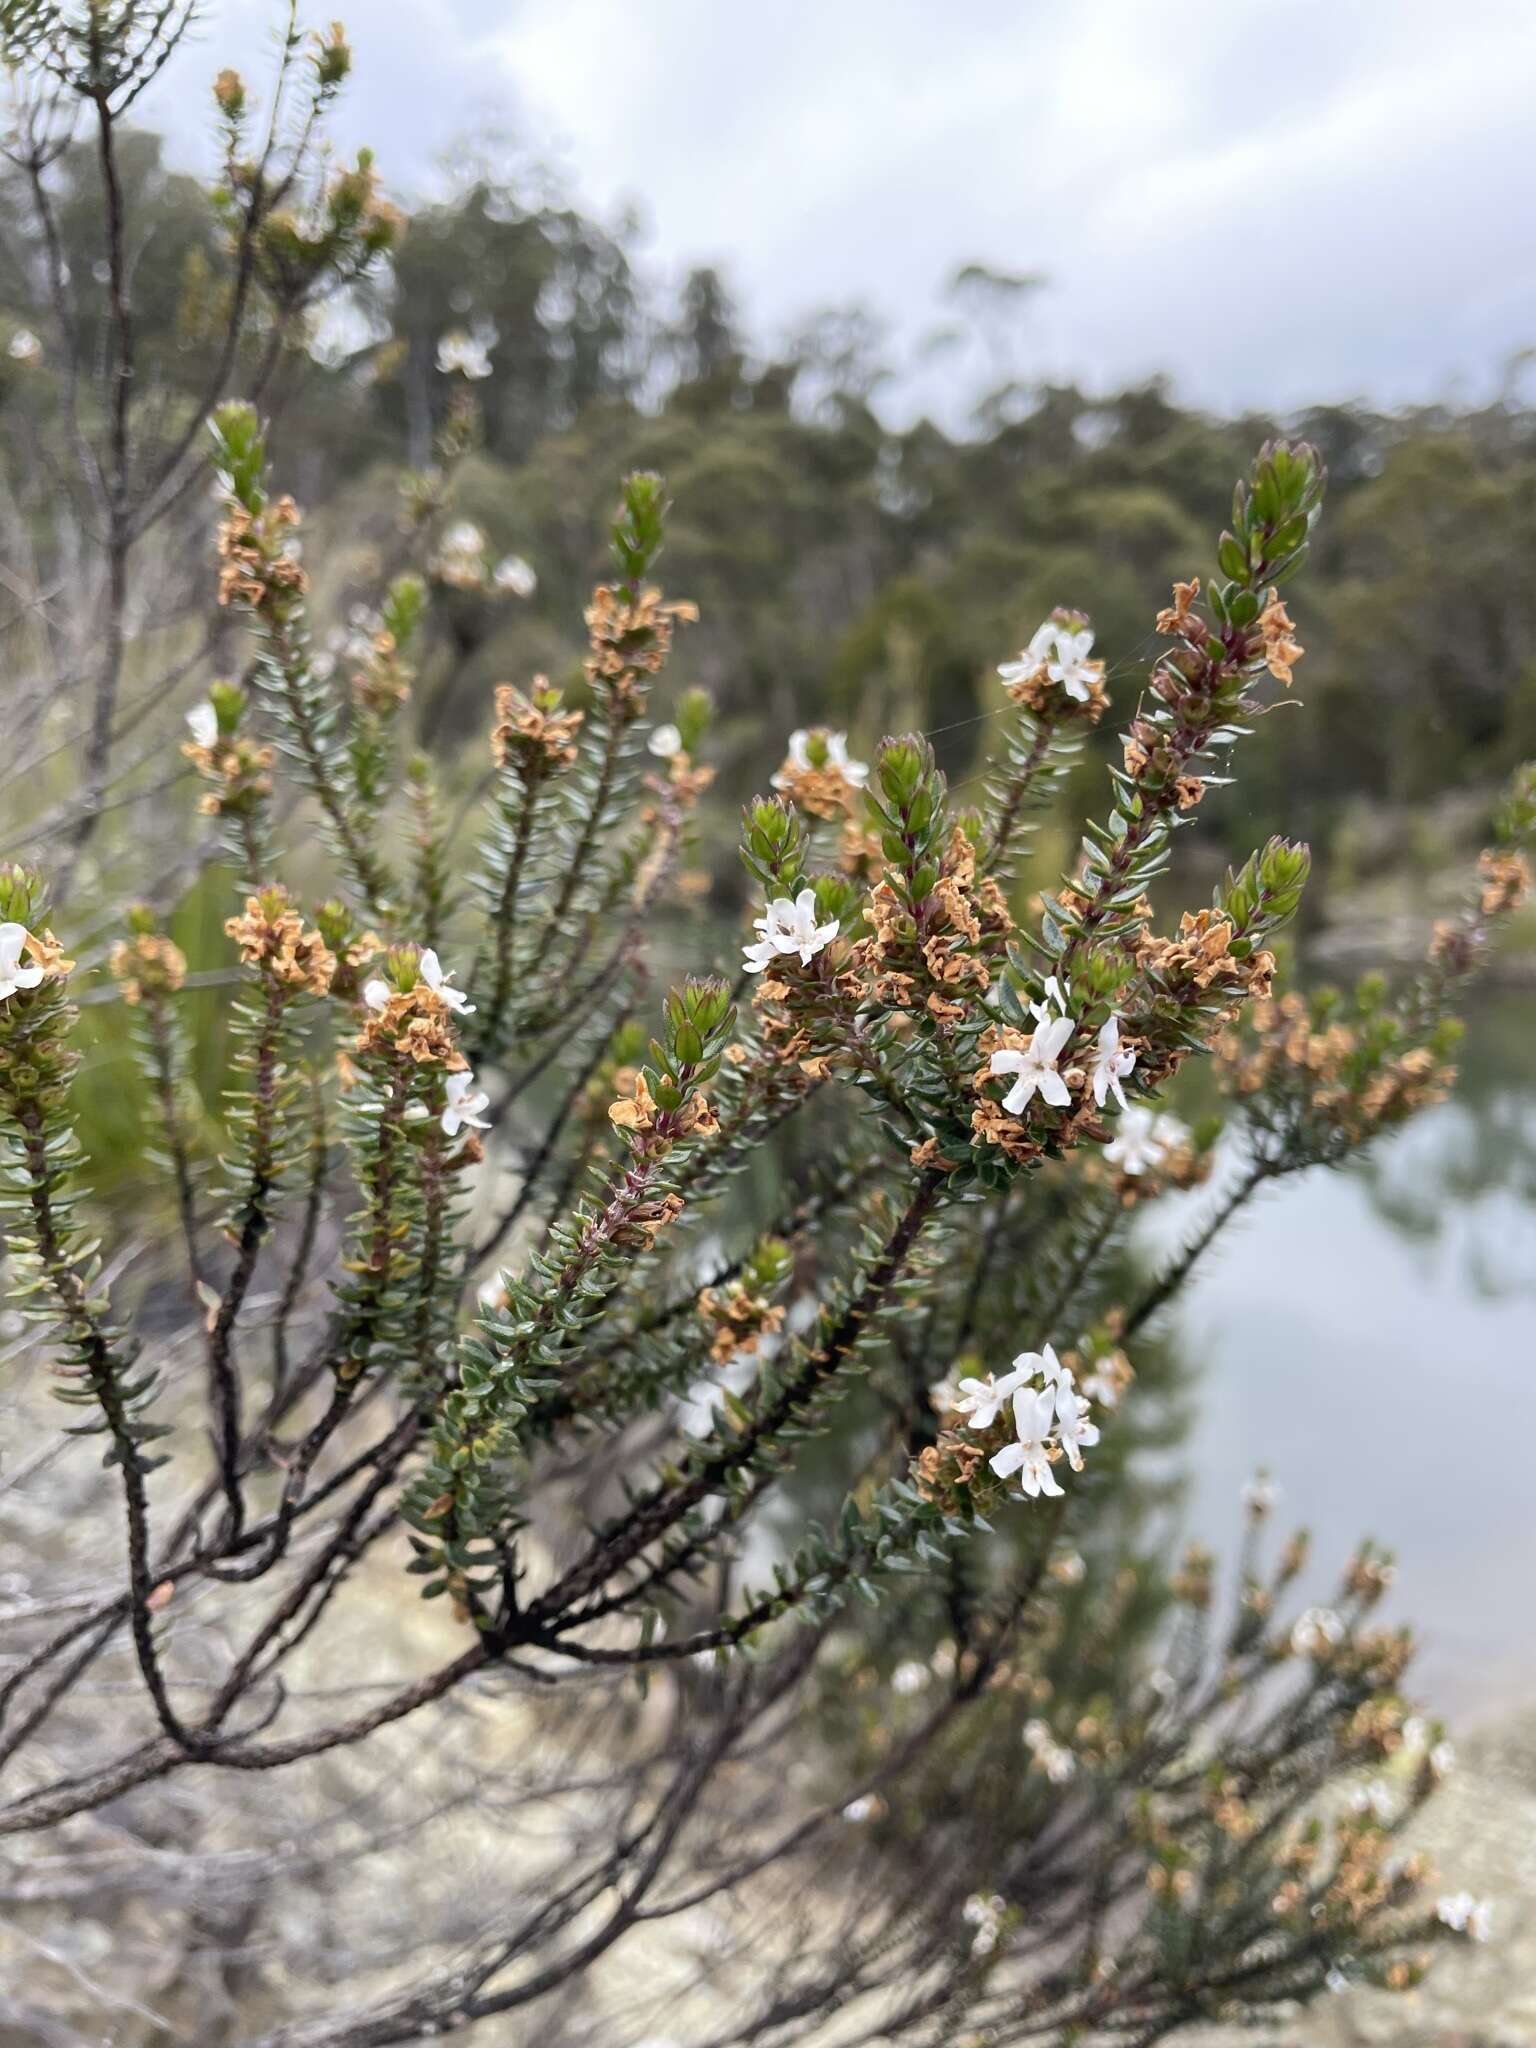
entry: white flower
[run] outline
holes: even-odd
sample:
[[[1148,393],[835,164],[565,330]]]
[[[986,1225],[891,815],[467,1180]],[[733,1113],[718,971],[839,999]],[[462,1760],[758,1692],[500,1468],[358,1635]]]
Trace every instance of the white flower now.
[[[1074,1471],[1082,1470],[1081,1447],[1091,1448],[1100,1441],[1100,1431],[1089,1419],[1089,1403],[1073,1390],[1070,1374],[1064,1372],[1055,1389],[1055,1400],[1058,1435],[1069,1464]]]
[[[1021,682],[1037,673],[1048,661],[1057,640],[1057,625],[1048,618],[1036,631],[1027,647],[1016,660],[999,665],[997,673],[1006,684]]]
[[[35,333],[25,327],[16,329],[7,346],[7,353],[11,360],[24,365],[31,365],[42,357],[42,345]]]
[[[1093,1363],[1092,1368],[1081,1383],[1081,1392],[1110,1411],[1117,1408],[1125,1388],[1133,1376],[1127,1363],[1115,1354],[1111,1354]]]
[[[436,950],[429,948],[420,953],[418,969],[421,980],[440,997],[451,1010],[461,1014],[472,1014],[474,1006],[468,1003],[466,994],[449,986],[452,974],[443,972]]]
[[[956,1412],[967,1417],[972,1428],[979,1430],[989,1429],[1015,1393],[1033,1378],[1033,1369],[1021,1370],[1028,1355],[1021,1355],[1014,1363],[1014,1369],[1000,1377],[990,1373],[980,1379],[972,1377],[962,1378],[953,1405]]]
[[[1291,1633],[1291,1648],[1299,1655],[1320,1658],[1343,1638],[1345,1626],[1339,1615],[1331,1609],[1316,1607],[1307,1609],[1297,1620]]]
[[[186,723],[197,746],[206,749],[212,748],[217,742],[219,735],[218,715],[211,701],[205,700],[193,706],[186,714]]]
[[[486,537],[477,525],[467,520],[459,520],[449,527],[442,540],[442,550],[445,555],[459,557],[477,557],[484,554],[486,547]]]
[[[1080,1553],[1068,1549],[1053,1559],[1050,1568],[1052,1574],[1058,1582],[1067,1585],[1081,1584],[1086,1574],[1086,1564]]]
[[[1036,1717],[1025,1723],[1023,1734],[1024,1744],[1031,1752],[1034,1763],[1054,1783],[1065,1783],[1075,1774],[1077,1760],[1071,1751],[1056,1741],[1047,1723]]]
[[[1350,1795],[1350,1804],[1354,1812],[1363,1814],[1368,1812],[1382,1825],[1390,1824],[1394,1809],[1394,1803],[1390,1792],[1385,1784],[1380,1781],[1373,1781],[1370,1785],[1354,1787]]]
[[[770,901],[764,916],[754,921],[754,928],[761,935],[759,941],[744,948],[744,963],[750,971],[759,972],[766,968],[776,956],[798,953],[801,965],[805,965],[837,936],[839,928],[836,918],[817,924],[814,890],[806,886],[793,901],[784,896]]]
[[[1275,1505],[1280,1497],[1280,1488],[1265,1472],[1259,1472],[1243,1487],[1241,1496],[1246,1509],[1257,1518],[1267,1515]]]
[[[1040,1371],[1045,1382],[1049,1385],[1058,1385],[1064,1383],[1070,1388],[1073,1377],[1069,1369],[1061,1364],[1051,1344],[1047,1343],[1041,1353],[1020,1354],[1014,1361],[1015,1368],[1024,1365],[1027,1360]]]
[[[869,772],[867,764],[852,759],[848,756],[845,731],[827,731],[819,734],[824,750],[822,767],[839,771],[853,788],[864,788]],[[789,769],[805,772],[815,767],[810,755],[811,729],[798,729],[790,734],[787,752]],[[782,769],[771,778],[774,788],[786,788],[793,777]]]
[[[920,1691],[929,1683],[930,1673],[926,1665],[913,1659],[897,1664],[892,1674],[891,1683],[893,1691],[900,1696],[910,1696]]]
[[[419,958],[418,971],[420,980],[440,997],[451,1010],[463,1014],[472,1014],[474,1006],[468,1003],[465,993],[450,986],[451,973],[444,973],[435,950],[429,948],[422,951]],[[379,978],[375,978],[364,984],[363,995],[366,1006],[375,1011],[383,1011],[396,992],[390,984]]]
[[[962,1908],[962,1919],[977,1930],[972,1943],[972,1954],[989,1955],[999,1942],[1001,1917],[1006,1908],[1006,1901],[999,1895],[985,1895],[975,1894],[966,1900]]]
[[[436,356],[437,369],[444,374],[461,374],[470,380],[477,381],[489,377],[492,369],[489,345],[461,328],[444,333],[438,341]]]
[[[1077,1760],[1071,1751],[1062,1745],[1053,1742],[1048,1748],[1044,1748],[1037,1754],[1036,1761],[1044,1770],[1049,1781],[1054,1784],[1064,1784],[1074,1776],[1077,1768]]]
[[[1039,1023],[1052,1021],[1052,1014],[1048,1006],[1053,1001],[1060,1016],[1068,1013],[1069,1005],[1070,984],[1064,984],[1053,974],[1046,977],[1043,983],[1043,1002],[1039,1004],[1031,1003],[1030,1008]]]
[[[502,557],[495,566],[492,579],[496,589],[523,599],[531,598],[537,589],[537,573],[525,559],[515,554]]]
[[[1177,1149],[1189,1136],[1186,1126],[1172,1116],[1133,1106],[1125,1111],[1117,1122],[1115,1136],[1105,1147],[1104,1158],[1128,1176],[1138,1176],[1156,1168],[1168,1154]]]
[[[445,1082],[447,1102],[441,1118],[442,1130],[450,1137],[456,1136],[461,1128],[490,1129],[490,1124],[481,1114],[489,1105],[489,1095],[474,1088],[474,1076],[469,1070],[449,1074]]]
[[[1457,1894],[1443,1897],[1437,1903],[1437,1916],[1442,1923],[1454,1931],[1467,1934],[1472,1941],[1483,1942],[1487,1940],[1491,1931],[1492,1908],[1488,1902],[1476,1900],[1470,1893],[1463,1891]]]
[[[44,969],[36,964],[22,966],[21,961],[28,935],[26,928],[18,922],[0,922],[0,1001],[6,1000],[19,991],[36,988],[44,978]]]
[[[1107,1095],[1112,1093],[1123,1110],[1128,1107],[1122,1085],[1123,1078],[1133,1070],[1137,1056],[1133,1050],[1122,1050],[1120,1044],[1120,1019],[1113,1013],[1101,1027],[1097,1035],[1096,1047],[1090,1062],[1090,1085],[1095,1103],[1101,1108],[1105,1105]]]
[[[1015,1083],[1003,1100],[1002,1107],[1009,1115],[1018,1115],[1038,1091],[1047,1103],[1060,1107],[1069,1105],[1071,1097],[1065,1082],[1057,1071],[1057,1063],[1074,1028],[1074,1019],[1064,1016],[1037,1024],[1027,1050],[998,1050],[991,1055],[990,1071],[994,1076],[1009,1073],[1017,1076]]]
[[[501,1276],[498,1274],[480,1283],[476,1291],[477,1300],[480,1306],[490,1309],[501,1309],[507,1307],[507,1293],[506,1286]]]
[[[1056,1396],[1054,1387],[1047,1387],[1037,1393],[1022,1388],[1013,1395],[1013,1411],[1017,1440],[995,1453],[989,1461],[992,1470],[1003,1479],[1017,1472],[1023,1492],[1033,1499],[1043,1494],[1059,1498],[1063,1491],[1052,1472],[1047,1445],[1053,1422]]]
[[[1456,1754],[1453,1744],[1448,1740],[1442,1739],[1431,1748],[1428,1755],[1428,1762],[1431,1770],[1437,1779],[1443,1779],[1455,1768]]]
[[[1097,679],[1101,664],[1089,660],[1094,639],[1093,629],[1086,628],[1079,631],[1056,631],[1056,657],[1047,664],[1049,678],[1063,687],[1069,696],[1080,702],[1087,702],[1091,694],[1091,683]]]
[[[682,740],[679,728],[675,724],[667,723],[656,727],[649,736],[647,743],[648,752],[661,759],[670,759],[682,749]]]

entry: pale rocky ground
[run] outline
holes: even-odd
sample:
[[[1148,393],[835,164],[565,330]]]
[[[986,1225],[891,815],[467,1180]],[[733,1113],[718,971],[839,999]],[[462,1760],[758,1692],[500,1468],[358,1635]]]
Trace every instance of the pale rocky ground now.
[[[416,1939],[424,1926],[469,1938],[490,1898],[514,1896],[529,1876],[519,1832],[482,1805],[483,1783],[535,1766],[550,1732],[529,1709],[469,1697],[449,1722],[450,1747],[429,1759],[431,1801],[441,1810],[451,1856],[418,1861],[412,1831],[391,1832],[421,1788],[422,1756],[398,1730],[375,1739],[357,1760],[323,1760],[288,1832],[263,1823],[269,1790],[245,1782],[220,1821],[193,1773],[145,1795],[130,1833],[113,1811],[71,1829],[68,1842],[21,1836],[0,1845],[0,2048],[247,2048],[294,2007],[326,2006],[326,1980],[345,1953],[356,1991],[377,1995],[417,1975]],[[1465,1889],[1494,1902],[1494,1939],[1486,1946],[1443,1950],[1427,1986],[1403,1997],[1345,1992],[1283,2022],[1272,2035],[1203,2028],[1180,2037],[1178,2048],[1435,2048],[1536,2048],[1536,1704],[1458,1735],[1459,1765],[1420,1819],[1412,1843],[1432,1855],[1446,1891]],[[685,1915],[639,1957],[625,1949],[586,1991],[603,2027],[603,2048],[706,2034],[724,1996],[755,1980],[754,1915],[743,1905]],[[335,1610],[339,1632],[322,1660],[298,1659],[296,1683],[333,1687],[339,1672],[427,1669],[462,1644],[440,1605],[393,1601],[387,1656],[378,1636],[378,1605],[366,1593],[376,1574],[396,1590],[400,1559],[378,1557],[362,1576],[362,1597]],[[363,1852],[372,1911],[362,1932],[339,1925],[319,1874],[325,1858]],[[473,2048],[517,2048],[560,2037],[560,2016],[547,2007],[478,2029]],[[44,1475],[60,1512],[75,1503],[62,1463]],[[127,1665],[100,1675],[107,1687],[136,1685]],[[181,1626],[199,1627],[195,1602]]]
[[[1528,1709],[1458,1741],[1458,1768],[1422,1816],[1411,1841],[1431,1854],[1448,1890],[1467,1890],[1494,1903],[1493,1937],[1485,1946],[1442,1951],[1427,1984],[1407,1995],[1352,1991],[1327,2000],[1278,2029],[1273,2040],[1285,2048],[1536,2048],[1536,1709]],[[1179,2038],[1179,2048],[1233,2048],[1265,2037],[1218,2028],[1192,2030]]]
[[[1485,1946],[1442,1951],[1429,1983],[1410,1995],[1345,1992],[1265,2033],[1199,2028],[1178,2037],[1177,2048],[1243,2048],[1268,2041],[1275,2048],[1536,2048],[1536,1708],[1461,1741],[1458,1769],[1419,1821],[1414,1843],[1432,1854],[1448,1888],[1466,1888],[1495,1902],[1494,1939]],[[0,2048],[76,2048],[84,2040],[122,2048],[215,2040],[229,2048],[260,2037],[283,2008],[284,1951],[313,1963],[313,1901],[306,1901],[300,1871],[290,1905],[273,1911],[269,1892],[247,1968],[218,1968],[166,1939],[165,1902],[118,1900],[116,1914],[71,1916],[66,1895],[42,1919],[24,1911],[0,1926]],[[635,1978],[627,1964],[600,2003],[616,2023],[615,2048],[654,2032],[653,2014],[666,2013],[661,2039],[708,2023],[714,1983],[724,1991],[739,1973],[751,1974],[751,1926],[729,1916],[700,1914],[653,1945],[643,1972],[646,1998],[634,2000]],[[410,1893],[421,1888],[422,1872],[385,1854],[378,1869],[400,1912],[384,1912],[375,1989],[396,1974],[385,1960],[393,1938],[409,1956]],[[454,1845],[474,1897],[493,1879],[505,1850],[470,1810],[454,1824]],[[227,1865],[207,1900],[208,1922],[223,1940],[240,1937],[241,1886]],[[473,2037],[486,2048],[519,2048],[538,2035],[527,2015],[486,2025]],[[200,1873],[205,1884],[222,1861],[215,1851]],[[51,1859],[43,1855],[31,1868],[41,1880]]]

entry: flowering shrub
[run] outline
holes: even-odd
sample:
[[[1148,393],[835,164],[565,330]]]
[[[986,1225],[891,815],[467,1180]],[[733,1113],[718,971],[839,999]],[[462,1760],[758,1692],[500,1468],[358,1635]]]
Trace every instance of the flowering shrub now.
[[[1528,886],[1536,780],[1514,786],[1467,900],[1408,989],[1276,994],[1273,943],[1306,882],[1305,849],[1274,839],[1175,920],[1151,901],[1170,853],[1303,655],[1285,599],[1323,495],[1310,449],[1271,445],[1239,492],[1210,577],[1177,584],[1121,740],[1107,807],[1054,893],[1026,902],[1021,857],[1118,691],[1085,612],[1060,608],[999,671],[991,768],[973,806],[915,733],[868,751],[831,726],[795,730],[742,827],[753,902],[739,953],[694,916],[684,858],[710,784],[708,697],[663,680],[692,608],[658,588],[667,502],[655,476],[627,479],[579,673],[492,685],[476,781],[425,752],[437,708],[416,703],[429,620],[462,652],[540,580],[455,502],[501,335],[467,313],[427,346],[450,397],[364,604],[319,607],[302,512],[272,481],[257,412],[286,354],[400,239],[367,153],[336,171],[314,147],[352,61],[342,32],[283,34],[272,104],[218,73],[220,289],[190,263],[174,373],[149,404],[117,126],[177,47],[190,8],[32,1],[0,10],[7,57],[43,81],[13,137],[58,333],[11,337],[18,373],[58,352],[61,417],[88,516],[75,534],[48,462],[34,510],[64,562],[100,555],[73,653],[88,707],[77,799],[38,830],[54,869],[0,869],[0,1130],[11,1293],[6,1494],[28,1570],[0,1586],[0,1831],[52,1839],[27,1901],[159,1903],[188,1955],[186,2036],[356,2044],[420,2039],[522,2011],[596,2041],[1154,2039],[1192,2018],[1256,2019],[1331,1982],[1413,1983],[1434,1941],[1485,1937],[1488,1908],[1437,1886],[1397,1839],[1451,1757],[1402,1695],[1409,1639],[1375,1620],[1391,1562],[1362,1549],[1328,1605],[1303,1604],[1304,1541],[1266,1546],[1275,1492],[1256,1481],[1230,1599],[1203,1549],[1169,1565],[1136,1540],[1132,1460],[1156,1425],[1157,1317],[1235,1212],[1277,1177],[1345,1159],[1450,1085],[1456,996]],[[237,637],[241,664],[187,707],[179,759],[208,838],[100,943],[84,885],[123,731]],[[121,690],[141,603],[143,541],[160,529],[182,581],[215,587],[227,630],[129,703]],[[151,1146],[132,1206],[106,1198],[82,1102],[103,1013],[127,1024]],[[100,320],[76,318],[48,180],[77,115],[87,121],[105,195]],[[1190,1242],[1148,1279],[1127,1244],[1143,1202],[1211,1183]],[[1233,1112],[1223,1145],[1166,1106],[1178,1069],[1206,1053]],[[209,415],[220,512],[217,579],[202,575],[200,460]],[[214,945],[178,899],[228,889]],[[699,974],[658,990],[662,963],[683,948]],[[133,1980],[116,2002],[160,2024]]]
[[[403,1983],[352,1981],[274,2041],[402,2042],[533,2003],[710,1898],[761,1916],[815,1887],[815,1927],[772,1921],[699,2039],[810,2039],[859,2004],[885,2039],[1159,2037],[1187,2018],[1254,2015],[1340,1979],[1415,1982],[1431,1940],[1483,1931],[1476,1902],[1435,1897],[1394,1839],[1445,1761],[1400,1694],[1409,1642],[1370,1620],[1391,1573],[1371,1551],[1351,1563],[1335,1608],[1286,1613],[1304,1551],[1259,1562],[1268,1495],[1254,1494],[1235,1610],[1219,1629],[1213,1560],[1128,1570],[1094,1534],[1113,1527],[1115,1439],[1134,1407],[1137,1342],[1228,1217],[1268,1179],[1345,1156],[1448,1085],[1452,997],[1526,887],[1536,782],[1514,790],[1464,914],[1436,930],[1424,977],[1402,996],[1275,997],[1273,941],[1303,892],[1306,849],[1273,839],[1169,928],[1147,893],[1301,651],[1279,590],[1303,562],[1324,479],[1310,448],[1271,444],[1239,491],[1210,582],[1180,583],[1081,856],[1058,890],[1025,909],[1014,882],[1030,824],[1110,702],[1085,615],[1057,612],[1002,674],[999,744],[981,804],[957,803],[921,734],[887,739],[861,764],[841,732],[804,730],[744,820],[742,857],[762,900],[740,955],[654,996],[647,961],[708,774],[706,698],[682,692],[658,725],[652,697],[690,607],[657,586],[667,503],[654,475],[626,480],[578,695],[540,679],[494,692],[475,857],[401,729],[426,583],[397,576],[348,674],[320,658],[298,507],[273,491],[257,414],[232,404],[214,414],[221,600],[250,629],[250,672],[191,708],[185,752],[237,883],[225,935],[233,1067],[216,1138],[192,1088],[184,955],[149,909],[132,912],[109,967],[134,1020],[175,1228],[134,1271],[100,1249],[74,1111],[77,979],[37,872],[0,876],[0,1106],[12,1280],[80,1434],[99,1443],[111,1489],[85,1489],[69,1534],[84,1558],[121,1544],[121,1581],[56,1615],[36,1602],[1,1693],[10,1833],[49,1829],[192,1771],[206,1784],[294,1774],[399,1729],[419,1759],[460,1743],[454,1701],[538,1734],[504,1782],[544,1817],[469,1934],[449,1915]],[[1134,1295],[1120,1253],[1137,1204],[1208,1174],[1212,1144],[1161,1106],[1180,1067],[1213,1051],[1239,1107],[1240,1170],[1185,1253]],[[411,1580],[438,1607],[413,1671],[345,1707],[288,1683],[346,1612],[395,1612]],[[804,1507],[810,1461],[838,1476],[830,1520]],[[635,1724],[636,1686],[666,1688],[664,1738]],[[1362,1770],[1391,1774],[1358,1805],[1321,1796]],[[773,1166],[798,1128],[815,1133],[807,1175]],[[131,1659],[133,1699],[99,1689]],[[873,1392],[882,1425],[849,1426]]]

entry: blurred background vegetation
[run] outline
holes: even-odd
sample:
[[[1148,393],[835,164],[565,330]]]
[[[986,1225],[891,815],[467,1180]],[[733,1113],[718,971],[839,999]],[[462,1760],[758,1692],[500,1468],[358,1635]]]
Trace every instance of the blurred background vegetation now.
[[[1361,405],[1225,418],[1179,405],[1161,381],[1109,395],[1004,381],[980,401],[966,433],[883,418],[881,328],[855,309],[807,317],[791,345],[770,352],[745,328],[724,275],[700,268],[672,295],[652,283],[624,239],[529,175],[474,179],[415,214],[394,262],[310,326],[268,398],[277,476],[306,509],[305,550],[339,646],[411,550],[402,508],[456,401],[470,392],[482,423],[447,515],[480,528],[487,561],[521,556],[538,578],[530,595],[494,596],[437,579],[410,717],[466,799],[484,770],[493,684],[546,672],[582,701],[583,606],[604,559],[616,478],[636,466],[661,470],[674,502],[662,576],[703,614],[680,645],[675,688],[706,684],[718,707],[708,751],[720,768],[694,858],[702,926],[662,936],[662,971],[729,956],[743,897],[732,813],[764,782],[797,724],[844,726],[862,758],[887,730],[926,729],[955,785],[974,777],[1002,694],[995,673],[1057,603],[1090,608],[1116,703],[1060,806],[1065,817],[1101,808],[1103,761],[1139,686],[1169,583],[1200,568],[1232,483],[1264,437],[1282,428],[1316,441],[1330,468],[1330,501],[1295,608],[1308,654],[1232,792],[1207,805],[1180,856],[1212,868],[1276,830],[1311,840],[1317,864],[1300,940],[1308,977],[1417,957],[1437,900],[1455,899],[1500,783],[1536,742],[1536,417],[1515,362],[1496,401],[1386,413]],[[1529,1693],[1531,1646],[1502,1655],[1495,1689],[1481,1680],[1535,1556],[1519,1420],[1536,1414],[1516,1335],[1535,1289],[1529,919],[1472,1020],[1464,1091],[1337,1189],[1314,1177],[1275,1200],[1287,1232],[1306,1285],[1251,1316],[1257,1268],[1236,1251],[1201,1280],[1185,1318],[1212,1370],[1201,1399],[1194,1529],[1224,1544],[1243,1476],[1271,1462],[1331,1553],[1369,1526],[1403,1543],[1409,1609],[1426,1623],[1434,1698],[1464,1712]],[[174,752],[185,701],[245,657],[213,612],[213,520],[199,498],[146,542],[124,716],[133,795],[97,842],[102,914],[185,853],[194,780]],[[0,552],[12,565],[11,653],[70,607],[70,550],[88,554],[90,507],[58,462],[71,397],[37,286],[45,267],[23,173],[0,165]],[[170,166],[161,137],[128,135],[122,172],[138,234],[133,300],[150,420],[170,436],[191,416],[218,345],[227,256],[205,183]],[[80,1106],[105,1193],[133,1194],[145,1127],[120,1007],[88,1002]],[[1483,1452],[1482,1486],[1511,1510],[1496,1557],[1478,1520],[1435,1509],[1446,1363],[1465,1369],[1471,1403],[1491,1384],[1512,1427]],[[55,213],[87,363],[104,315],[103,223],[91,151],[76,145],[54,167]],[[6,853],[70,791],[74,768],[51,702],[18,699],[4,784]],[[1285,1435],[1337,1391],[1340,1350],[1378,1367],[1360,1383],[1388,1400],[1388,1455],[1360,1466],[1342,1429],[1335,1459]],[[1036,284],[970,264],[956,275],[946,311],[972,352],[1004,365]],[[170,927],[198,971],[221,961],[228,875],[187,869]],[[220,992],[191,990],[186,1001],[212,1146],[226,1061]],[[1024,887],[1053,879],[1074,849],[1044,826]],[[467,336],[473,378],[438,368],[442,339]],[[1148,1383],[1182,1383],[1171,1332],[1168,1358],[1142,1361]],[[243,348],[253,381],[270,338],[257,316]],[[1137,1507],[1170,1498],[1153,1476]]]
[[[396,262],[311,329],[272,402],[278,472],[305,506],[324,593],[340,607],[373,598],[398,546],[400,471],[428,464],[448,406],[467,381],[437,368],[442,335],[460,330],[485,350],[473,390],[484,432],[459,481],[456,511],[538,573],[532,598],[499,606],[444,588],[416,700],[421,737],[437,746],[482,741],[492,683],[540,671],[579,684],[582,601],[597,573],[614,478],[636,465],[662,470],[676,503],[664,576],[702,605],[687,668],[716,695],[722,805],[750,795],[778,738],[801,722],[847,726],[857,753],[901,725],[929,729],[955,782],[975,771],[981,722],[1001,701],[993,673],[1054,604],[1089,605],[1124,710],[1166,585],[1198,566],[1211,519],[1256,444],[1282,424],[1319,444],[1331,470],[1330,506],[1307,578],[1296,711],[1276,716],[1233,804],[1212,807],[1202,847],[1232,853],[1279,829],[1310,839],[1322,870],[1313,905],[1393,907],[1477,838],[1489,793],[1536,741],[1536,411],[1519,398],[1519,363],[1495,403],[1391,413],[1334,405],[1287,418],[1219,418],[1180,407],[1161,382],[1107,396],[1006,383],[980,401],[969,434],[882,423],[880,329],[856,309],[812,317],[785,351],[764,354],[740,325],[725,278],[701,268],[664,304],[621,239],[529,177],[477,181],[415,214]],[[199,180],[168,168],[161,138],[138,132],[124,153],[124,182],[142,237],[133,280],[138,345],[168,419],[202,387],[222,313],[222,232]],[[38,234],[20,172],[0,174],[0,441],[7,551],[18,564],[59,555],[56,495],[40,496],[66,395],[37,301]],[[57,168],[56,222],[76,294],[84,358],[100,325],[103,225],[89,148],[78,144]],[[955,279],[948,312],[978,345],[1028,318],[1033,283],[969,265]],[[192,551],[176,607],[143,626],[208,610],[209,565]],[[1098,786],[1092,757],[1075,798]]]

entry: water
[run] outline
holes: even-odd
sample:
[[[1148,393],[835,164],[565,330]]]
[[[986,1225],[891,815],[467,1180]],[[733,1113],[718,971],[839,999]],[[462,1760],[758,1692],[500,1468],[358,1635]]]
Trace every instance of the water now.
[[[1536,999],[1512,994],[1479,1005],[1456,1097],[1389,1139],[1373,1156],[1341,1173],[1313,1173],[1268,1194],[1228,1238],[1183,1298],[1176,1325],[1186,1356],[1202,1368],[1185,1449],[1190,1533],[1228,1552],[1238,1524],[1237,1493],[1256,1467],[1266,1466],[1283,1489],[1276,1524],[1313,1529],[1315,1597],[1328,1597],[1328,1574],[1368,1534],[1396,1552],[1400,1575],[1386,1615],[1413,1623],[1421,1645],[1412,1683],[1428,1704],[1465,1725],[1536,1701]]]

